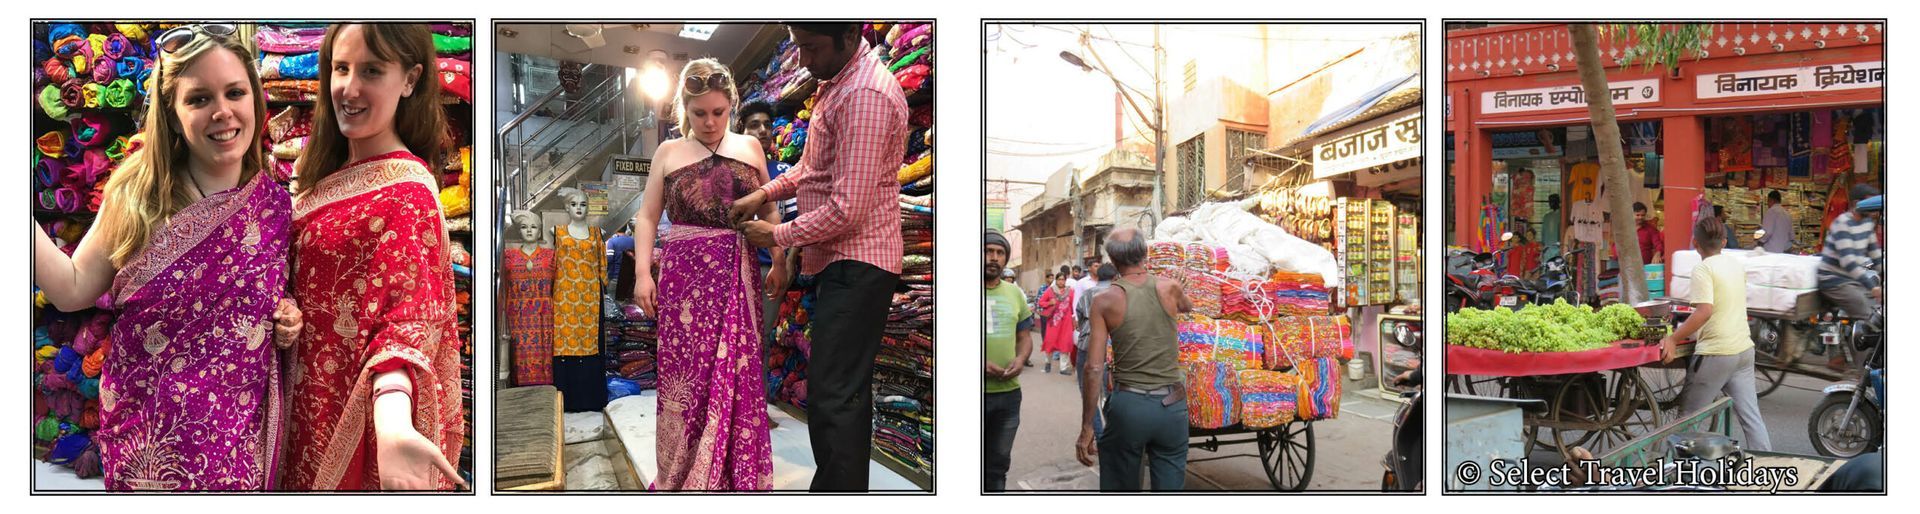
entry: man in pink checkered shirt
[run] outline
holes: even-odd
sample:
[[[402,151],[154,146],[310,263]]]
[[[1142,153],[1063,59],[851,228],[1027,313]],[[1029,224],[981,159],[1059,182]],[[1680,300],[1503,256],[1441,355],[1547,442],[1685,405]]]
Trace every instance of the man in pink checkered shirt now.
[[[799,54],[799,64],[819,81],[805,146],[799,165],[734,203],[730,213],[750,243],[760,247],[800,248],[800,272],[816,276],[816,299],[811,317],[812,349],[808,364],[808,422],[816,469],[810,489],[817,491],[866,491],[872,420],[872,372],[893,293],[903,264],[897,175],[906,147],[908,109],[900,86],[863,39],[860,23],[789,23],[788,29]],[[764,202],[797,197],[800,216],[780,225],[752,218]],[[784,291],[792,268],[783,258],[770,273],[770,292]]]

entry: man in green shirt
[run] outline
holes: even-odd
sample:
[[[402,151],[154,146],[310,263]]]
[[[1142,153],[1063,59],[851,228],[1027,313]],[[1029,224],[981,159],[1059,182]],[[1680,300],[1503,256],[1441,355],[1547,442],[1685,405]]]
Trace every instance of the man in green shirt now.
[[[1032,353],[1030,331],[1033,321],[1033,312],[1027,306],[1025,293],[1013,282],[1002,279],[1002,271],[1009,254],[1010,243],[997,231],[987,230],[983,244],[985,257],[983,298],[986,304],[985,331],[986,350],[983,405],[985,465],[985,489],[989,492],[1004,492],[1010,456],[1018,426],[1022,397],[1017,377],[1025,366],[1021,365]]]

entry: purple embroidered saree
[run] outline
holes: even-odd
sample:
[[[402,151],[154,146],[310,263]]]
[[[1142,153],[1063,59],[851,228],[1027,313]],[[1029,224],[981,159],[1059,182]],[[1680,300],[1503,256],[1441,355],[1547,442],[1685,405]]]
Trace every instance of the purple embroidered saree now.
[[[659,417],[656,437],[659,468],[653,490],[770,490],[771,463],[759,329],[761,277],[744,236],[728,227],[727,211],[733,200],[750,192],[759,181],[759,173],[749,165],[716,155],[671,172],[665,178],[665,210],[673,223],[665,239],[657,301],[659,317]]]
[[[102,420],[96,437],[101,449],[106,486],[111,490],[265,490],[272,489],[280,428],[278,368],[272,337],[272,314],[284,293],[291,206],[289,194],[262,172],[241,187],[212,195],[179,211],[164,228],[151,235],[146,247],[117,274],[110,293],[118,313],[103,370],[100,395]]]

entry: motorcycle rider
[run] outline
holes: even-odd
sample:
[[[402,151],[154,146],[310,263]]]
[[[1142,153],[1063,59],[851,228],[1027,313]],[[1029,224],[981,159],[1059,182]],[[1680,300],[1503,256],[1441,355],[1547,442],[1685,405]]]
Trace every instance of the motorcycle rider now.
[[[1822,247],[1817,275],[1820,295],[1851,318],[1863,318],[1870,315],[1873,305],[1883,299],[1882,280],[1877,270],[1884,269],[1884,251],[1877,237],[1876,228],[1883,206],[1883,198],[1876,187],[1866,184],[1858,184],[1849,189],[1849,199],[1853,208],[1837,217],[1830,224]],[[1845,369],[1845,356],[1836,352],[1829,360],[1828,367],[1837,370]]]

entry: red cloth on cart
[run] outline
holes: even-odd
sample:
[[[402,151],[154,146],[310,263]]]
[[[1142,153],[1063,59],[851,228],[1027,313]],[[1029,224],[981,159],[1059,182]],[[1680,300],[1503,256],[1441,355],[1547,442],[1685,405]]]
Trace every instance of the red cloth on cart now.
[[[1622,340],[1613,342],[1606,348],[1575,352],[1537,352],[1513,353],[1450,344],[1446,345],[1446,374],[1454,375],[1505,376],[1509,377],[1554,375],[1603,371],[1633,367],[1655,362],[1661,358],[1659,344],[1647,344],[1641,340]]]

